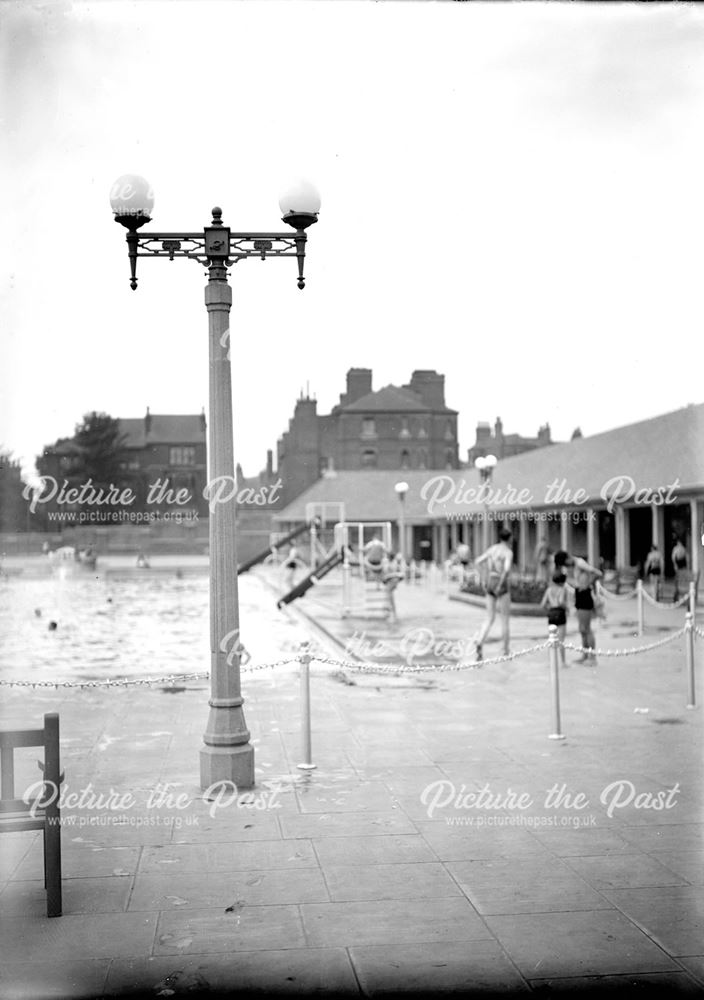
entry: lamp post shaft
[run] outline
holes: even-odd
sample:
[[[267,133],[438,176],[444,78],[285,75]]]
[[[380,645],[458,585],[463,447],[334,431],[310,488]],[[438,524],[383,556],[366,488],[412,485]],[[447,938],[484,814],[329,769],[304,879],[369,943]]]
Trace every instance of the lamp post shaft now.
[[[402,561],[405,562],[406,556],[406,545],[405,510],[404,495],[399,495],[400,510],[399,525],[399,550]]]
[[[236,515],[229,321],[232,295],[224,262],[212,262],[209,268],[209,280],[205,290],[205,300],[209,322],[209,427],[208,432],[209,480],[211,484],[222,479],[231,488],[221,491],[211,486],[211,498],[221,492],[231,497],[227,502],[211,502],[210,523],[210,609],[211,691],[209,716],[200,755],[201,786],[203,790],[220,781],[231,781],[241,790],[254,786],[254,755],[244,717],[240,678],[240,643],[235,526]]]

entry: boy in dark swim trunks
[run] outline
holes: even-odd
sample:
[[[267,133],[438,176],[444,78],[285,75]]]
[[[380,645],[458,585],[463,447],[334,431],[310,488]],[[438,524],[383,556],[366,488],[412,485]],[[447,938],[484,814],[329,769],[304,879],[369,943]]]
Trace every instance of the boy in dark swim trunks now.
[[[552,582],[547,588],[540,605],[548,610],[548,625],[556,625],[558,639],[564,644],[566,633],[566,624],[569,605],[569,598],[566,573],[559,571],[552,575]],[[560,645],[560,656],[562,667],[567,668],[566,656],[564,645]]]

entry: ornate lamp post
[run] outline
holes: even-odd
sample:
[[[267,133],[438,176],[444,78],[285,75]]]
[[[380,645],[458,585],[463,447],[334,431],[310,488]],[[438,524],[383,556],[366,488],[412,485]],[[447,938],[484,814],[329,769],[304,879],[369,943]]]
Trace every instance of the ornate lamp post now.
[[[403,481],[395,484],[394,488],[399,498],[399,551],[404,565],[406,560],[405,531],[405,497],[409,487],[408,483]]]
[[[492,454],[482,457],[478,457],[475,461],[474,465],[479,471],[482,483],[488,486],[492,481],[493,471],[498,461],[498,459]],[[491,535],[489,527],[489,520],[488,516],[489,508],[489,503],[485,500],[485,512],[483,538],[483,547],[487,549]]]
[[[234,461],[229,318],[232,297],[227,268],[248,257],[296,257],[298,266],[298,288],[304,288],[305,230],[316,222],[321,200],[312,186],[301,182],[279,201],[284,221],[295,233],[234,233],[223,224],[221,208],[212,209],[212,223],[199,232],[139,232],[150,221],[154,200],[149,184],[137,175],[125,175],[116,182],[110,194],[115,221],[126,227],[132,290],[137,288],[136,266],[138,257],[187,258],[200,262],[208,271],[205,300],[209,323],[209,383],[208,496],[209,502],[211,691],[209,716],[200,753],[200,774],[202,790],[220,781],[231,781],[241,790],[254,786],[254,753],[243,714],[240,675],[240,641],[235,528],[236,488]]]

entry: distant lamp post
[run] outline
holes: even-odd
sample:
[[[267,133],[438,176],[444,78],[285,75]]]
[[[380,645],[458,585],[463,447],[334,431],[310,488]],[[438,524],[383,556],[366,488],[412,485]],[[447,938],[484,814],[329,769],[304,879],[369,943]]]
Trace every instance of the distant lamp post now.
[[[403,562],[405,562],[406,555],[405,550],[405,497],[409,489],[409,484],[404,481],[395,484],[394,488],[399,498],[399,551]]]
[[[498,459],[492,454],[486,456],[476,458],[474,465],[479,471],[483,483],[491,482],[494,468],[497,465]]]
[[[489,455],[477,458],[474,464],[480,474],[481,480],[483,485],[487,485],[492,482],[493,471],[498,461],[497,457],[490,453]],[[483,539],[484,537],[484,548],[488,546],[491,535],[489,525],[489,504],[488,499],[484,501],[485,510]]]
[[[221,208],[213,208],[211,224],[198,232],[139,232],[151,220],[154,198],[149,182],[136,175],[123,175],[112,187],[110,199],[115,221],[125,227],[131,273],[130,287],[137,288],[136,266],[138,257],[186,258],[197,261],[209,270],[205,298],[209,322],[209,361],[208,484],[205,493],[210,505],[210,597],[211,691],[209,716],[200,755],[201,788],[206,789],[218,781],[231,781],[240,789],[254,786],[254,754],[242,707],[240,661],[243,648],[240,641],[235,528],[236,486],[234,459],[229,317],[233,294],[227,280],[229,267],[247,258],[296,257],[298,268],[298,288],[304,288],[305,230],[317,221],[321,200],[313,186],[303,181],[294,186],[279,200],[284,222],[295,232],[233,232],[223,224]]]

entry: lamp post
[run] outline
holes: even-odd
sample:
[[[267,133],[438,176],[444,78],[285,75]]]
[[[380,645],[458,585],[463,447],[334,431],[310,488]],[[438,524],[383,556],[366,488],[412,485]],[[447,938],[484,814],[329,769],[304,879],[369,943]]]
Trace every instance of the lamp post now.
[[[110,199],[115,220],[126,228],[131,273],[130,287],[137,288],[136,266],[138,257],[186,258],[197,261],[209,270],[205,294],[209,333],[209,394],[208,481],[204,494],[209,501],[211,694],[209,715],[200,753],[201,789],[207,789],[217,782],[231,781],[240,789],[254,786],[254,754],[244,716],[240,676],[241,645],[240,641],[236,545],[236,485],[234,461],[229,316],[233,295],[227,279],[229,266],[251,257],[296,257],[298,266],[298,288],[304,288],[305,230],[316,222],[321,200],[313,187],[302,181],[279,200],[284,222],[293,228],[294,233],[235,233],[223,224],[221,208],[213,208],[211,224],[199,232],[138,232],[151,218],[154,199],[149,184],[137,175],[124,175],[113,186]]]
[[[409,487],[408,483],[402,481],[395,484],[394,488],[399,498],[399,550],[402,562],[405,564],[405,497]]]
[[[482,484],[488,487],[492,480],[493,472],[498,460],[492,453],[486,456],[481,456],[476,459],[474,464],[480,474]],[[485,500],[485,516],[484,521],[483,544],[484,549],[488,548],[490,535],[489,528],[489,517],[488,519],[489,505],[488,500]]]

